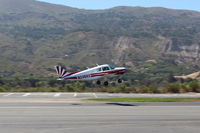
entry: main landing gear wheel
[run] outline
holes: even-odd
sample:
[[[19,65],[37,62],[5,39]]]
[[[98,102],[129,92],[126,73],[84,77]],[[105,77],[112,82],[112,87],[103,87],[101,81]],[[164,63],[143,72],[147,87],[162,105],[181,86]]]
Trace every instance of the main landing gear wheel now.
[[[109,83],[107,82],[109,81],[105,81],[104,84],[106,86],[108,86]]]
[[[122,80],[120,79],[118,79],[118,83],[122,83]]]
[[[98,80],[96,83],[98,85],[102,84],[100,83],[102,82]]]

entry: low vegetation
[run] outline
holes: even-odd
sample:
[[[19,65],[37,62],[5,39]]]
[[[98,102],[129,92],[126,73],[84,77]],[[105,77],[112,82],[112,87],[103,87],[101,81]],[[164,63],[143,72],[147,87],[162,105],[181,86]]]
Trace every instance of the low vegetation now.
[[[79,82],[59,81],[55,80],[55,78],[51,77],[53,78],[27,78],[21,79],[17,78],[13,79],[4,79],[0,78],[0,92],[99,92],[120,93],[180,93],[195,92],[200,93],[200,82],[196,80],[187,80],[183,81],[169,82],[165,84],[159,85],[160,84],[155,85],[151,84],[147,85],[142,85],[134,84],[134,82],[129,81],[125,81],[125,82],[121,84],[111,83],[106,87],[102,85],[99,86],[94,83],[90,81],[86,82]]]

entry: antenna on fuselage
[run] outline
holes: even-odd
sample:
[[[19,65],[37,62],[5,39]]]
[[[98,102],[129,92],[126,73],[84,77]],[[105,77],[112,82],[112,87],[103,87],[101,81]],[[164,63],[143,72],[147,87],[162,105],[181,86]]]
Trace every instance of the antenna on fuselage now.
[[[96,66],[99,66],[99,64],[96,64]]]

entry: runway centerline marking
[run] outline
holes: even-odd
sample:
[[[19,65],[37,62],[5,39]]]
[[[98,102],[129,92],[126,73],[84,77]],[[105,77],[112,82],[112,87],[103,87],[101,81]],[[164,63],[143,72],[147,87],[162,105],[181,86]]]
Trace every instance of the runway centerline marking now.
[[[25,97],[31,95],[31,93],[27,93],[23,95]]]
[[[5,95],[3,96],[9,96],[15,94],[13,93],[9,93]]]

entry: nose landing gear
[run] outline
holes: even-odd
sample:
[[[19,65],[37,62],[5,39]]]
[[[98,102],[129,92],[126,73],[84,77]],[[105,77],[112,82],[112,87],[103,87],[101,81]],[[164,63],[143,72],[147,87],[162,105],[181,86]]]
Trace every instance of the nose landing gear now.
[[[122,83],[122,80],[120,79],[119,78],[117,82],[119,83]]]

